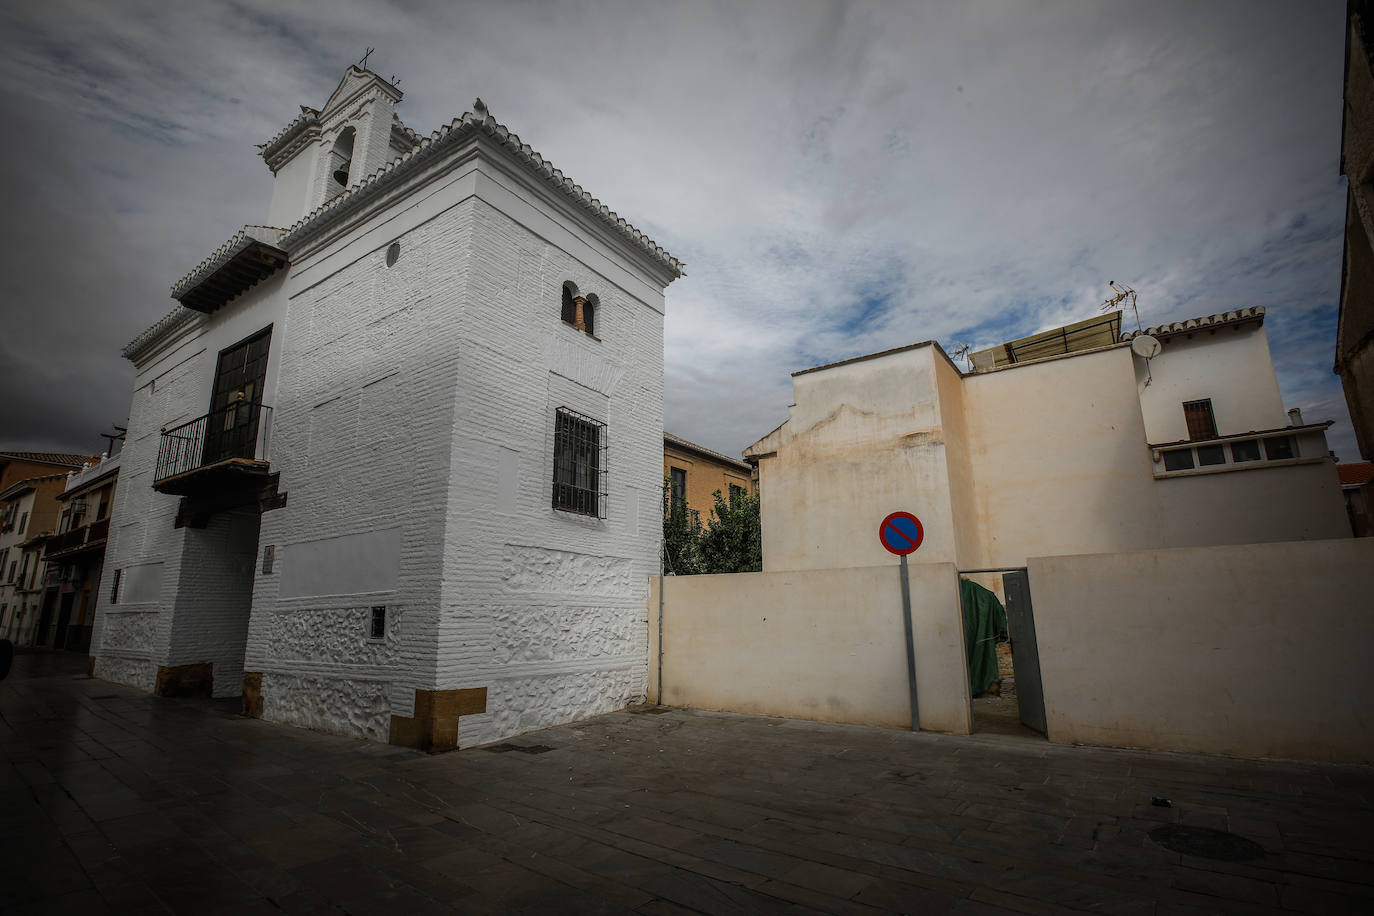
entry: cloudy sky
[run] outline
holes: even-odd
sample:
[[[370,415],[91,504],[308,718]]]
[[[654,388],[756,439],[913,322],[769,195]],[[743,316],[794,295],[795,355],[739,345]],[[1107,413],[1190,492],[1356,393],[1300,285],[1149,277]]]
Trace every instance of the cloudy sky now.
[[[404,121],[424,134],[468,109],[479,94],[502,123],[687,264],[688,276],[668,288],[666,427],[687,438],[734,455],[786,418],[792,370],[925,339],[977,348],[1096,314],[1112,279],[1136,287],[1145,325],[1262,304],[1285,402],[1311,419],[1336,419],[1331,445],[1344,460],[1358,459],[1333,363],[1345,186],[1339,173],[1344,3],[986,2],[399,2],[248,0],[230,3],[44,0],[0,11],[5,190],[3,263],[5,333],[0,340],[0,446],[85,451],[102,446],[98,434],[127,417],[132,373],[118,349],[173,307],[167,288],[242,225],[265,219],[272,177],[254,150],[306,105],[321,106],[347,67],[372,46],[371,69],[402,80]]]

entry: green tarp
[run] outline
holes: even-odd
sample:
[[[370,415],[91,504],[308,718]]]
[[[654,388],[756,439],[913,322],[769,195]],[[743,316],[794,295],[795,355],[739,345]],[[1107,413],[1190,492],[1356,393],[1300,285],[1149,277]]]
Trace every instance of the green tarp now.
[[[960,589],[971,692],[974,697],[980,697],[998,677],[998,664],[996,650],[996,642],[1008,636],[1007,620],[1004,608],[992,591],[968,579],[961,579]]]

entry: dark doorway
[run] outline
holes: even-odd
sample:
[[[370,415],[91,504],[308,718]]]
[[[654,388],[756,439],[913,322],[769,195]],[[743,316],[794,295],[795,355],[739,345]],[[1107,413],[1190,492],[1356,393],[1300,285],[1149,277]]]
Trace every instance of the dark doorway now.
[[[995,568],[961,571],[960,578],[970,580],[995,595],[1005,614],[1005,627],[982,626],[977,634],[971,635],[969,631],[970,614],[965,610],[965,652],[988,650],[980,644],[989,640],[994,631],[998,632],[996,643],[996,677],[979,693],[975,692],[971,702],[974,733],[1041,738],[1046,734],[1045,714],[1027,571],[1023,568]],[[969,656],[970,671],[974,670],[973,657]],[[970,640],[977,640],[979,644],[970,648]],[[987,670],[985,661],[979,670]]]
[[[71,618],[75,596],[75,592],[67,592],[61,595],[55,635],[51,644],[53,648],[65,648],[67,633]]]
[[[44,596],[38,625],[33,634],[33,644],[37,646],[45,645],[49,627],[52,622],[57,603],[57,591],[48,589]]]
[[[266,373],[272,328],[269,327],[219,354],[205,442],[204,466],[229,458],[254,458],[264,382]]]

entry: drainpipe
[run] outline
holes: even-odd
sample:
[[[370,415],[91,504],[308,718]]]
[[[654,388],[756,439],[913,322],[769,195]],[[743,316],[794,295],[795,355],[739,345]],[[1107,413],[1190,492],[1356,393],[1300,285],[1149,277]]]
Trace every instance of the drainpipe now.
[[[663,618],[665,581],[663,565],[664,552],[666,548],[666,539],[660,538],[660,557],[658,609],[658,631],[657,674],[658,695],[655,699],[656,705],[662,705],[663,689],[662,679],[663,671]]]

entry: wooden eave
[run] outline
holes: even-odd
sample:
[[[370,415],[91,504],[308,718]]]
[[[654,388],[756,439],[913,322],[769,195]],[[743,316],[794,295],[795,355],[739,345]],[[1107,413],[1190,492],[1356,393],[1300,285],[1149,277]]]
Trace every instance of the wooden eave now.
[[[286,251],[258,240],[252,240],[249,244],[201,281],[181,294],[177,299],[184,307],[208,314],[289,264],[289,257]]]

